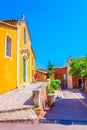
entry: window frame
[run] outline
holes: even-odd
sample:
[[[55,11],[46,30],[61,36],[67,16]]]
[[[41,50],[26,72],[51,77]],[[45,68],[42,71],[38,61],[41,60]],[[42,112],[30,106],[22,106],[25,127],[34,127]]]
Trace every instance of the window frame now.
[[[8,35],[7,34],[5,41],[5,57],[8,58],[12,59],[12,40],[10,36]],[[7,53],[7,42],[8,38],[10,42],[10,48],[9,46],[10,52],[8,51]],[[6,54],[9,53],[10,53],[10,55]]]
[[[66,80],[67,79],[66,74],[64,72],[63,79]]]

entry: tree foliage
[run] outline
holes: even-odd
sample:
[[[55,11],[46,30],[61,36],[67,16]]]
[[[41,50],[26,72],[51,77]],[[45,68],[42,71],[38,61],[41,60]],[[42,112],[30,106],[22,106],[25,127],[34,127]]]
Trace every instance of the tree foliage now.
[[[47,68],[48,72],[48,77],[49,79],[51,75],[54,70],[54,65],[52,64],[51,63],[49,59]]]
[[[78,75],[78,76],[82,76],[86,78],[87,78],[87,56],[83,58],[80,58],[72,59],[70,63],[70,69],[69,74],[73,76]]]
[[[54,69],[54,65],[52,64],[51,63],[49,59],[48,63],[48,67],[47,65],[48,71],[53,71]]]

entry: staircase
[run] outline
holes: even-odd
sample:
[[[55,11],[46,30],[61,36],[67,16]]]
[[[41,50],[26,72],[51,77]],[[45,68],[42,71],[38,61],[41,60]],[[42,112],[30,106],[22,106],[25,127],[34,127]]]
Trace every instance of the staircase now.
[[[0,112],[0,122],[25,122],[34,123],[38,123],[38,118],[36,114],[32,108],[25,107],[21,107],[23,108],[19,108],[10,110],[5,111],[7,110],[1,111]]]

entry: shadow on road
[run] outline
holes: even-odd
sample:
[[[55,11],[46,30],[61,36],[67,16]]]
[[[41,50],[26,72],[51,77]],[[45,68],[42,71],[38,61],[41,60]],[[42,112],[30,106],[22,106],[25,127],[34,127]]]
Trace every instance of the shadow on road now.
[[[27,99],[23,105],[32,105],[32,101],[33,97],[32,95],[29,99]]]
[[[64,120],[54,119],[56,120],[52,119],[41,119],[40,118],[39,123],[44,123],[48,124],[46,123],[51,124],[56,124],[69,125],[87,125],[87,121],[82,121],[78,120],[80,121],[76,120]]]
[[[72,124],[76,125],[74,124],[87,124],[87,108],[83,105],[81,103],[78,98],[73,97],[71,100],[71,98],[69,99],[63,98],[65,99],[59,98],[61,99],[56,99],[55,103],[51,110],[48,110],[45,115],[43,120],[42,118],[41,121],[41,122],[46,123],[54,123],[70,125]],[[72,93],[77,93],[81,94],[84,98],[80,99],[82,98],[79,99],[83,102],[86,102],[87,98],[87,93],[85,93],[79,90],[67,90],[68,91],[70,91]],[[66,90],[62,90],[65,91],[67,91]]]

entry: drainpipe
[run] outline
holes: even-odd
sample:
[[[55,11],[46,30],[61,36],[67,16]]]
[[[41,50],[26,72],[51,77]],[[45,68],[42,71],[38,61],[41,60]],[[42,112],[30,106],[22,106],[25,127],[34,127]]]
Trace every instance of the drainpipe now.
[[[19,51],[20,45],[20,32],[19,23],[18,21],[17,28],[17,75],[16,79],[17,83],[17,88],[19,88],[19,58],[20,60],[19,55],[20,57],[19,53],[20,49]]]

